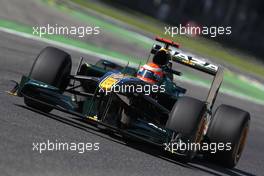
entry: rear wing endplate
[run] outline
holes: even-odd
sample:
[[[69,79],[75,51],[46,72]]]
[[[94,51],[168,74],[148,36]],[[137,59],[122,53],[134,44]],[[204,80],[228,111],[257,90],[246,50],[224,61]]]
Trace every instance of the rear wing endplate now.
[[[213,106],[217,95],[223,80],[224,75],[224,71],[222,67],[218,66],[196,58],[182,54],[176,51],[172,55],[172,60],[176,62],[187,66],[203,72],[213,76],[214,78],[210,88],[209,92],[207,96],[206,102],[207,102],[208,109],[212,109]]]
[[[179,48],[179,44],[167,39],[159,38],[161,37],[156,37],[156,41],[163,43],[166,50],[170,51],[171,55],[171,60],[177,63],[182,64],[197,70],[201,71],[210,75],[214,76],[214,78],[209,91],[206,101],[208,109],[210,109],[211,110],[214,104],[217,95],[223,80],[224,75],[224,71],[222,67],[216,65],[208,62],[204,60],[193,57],[180,52],[179,50],[169,48],[170,46],[174,48]],[[157,45],[153,45],[152,52],[153,53],[161,48],[161,46]]]

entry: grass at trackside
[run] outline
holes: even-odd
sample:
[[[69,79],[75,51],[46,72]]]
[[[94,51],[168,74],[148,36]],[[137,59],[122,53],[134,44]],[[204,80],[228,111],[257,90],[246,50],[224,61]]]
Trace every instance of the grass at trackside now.
[[[64,36],[56,35],[50,35],[46,34],[41,37],[47,39],[70,45],[77,47],[81,49],[87,49],[94,52],[106,55],[117,58],[122,58],[126,61],[137,62],[138,60],[133,58],[133,56],[124,55],[124,54],[116,52],[102,48],[98,47],[88,43],[86,43],[76,40]],[[0,27],[3,27],[9,29],[16,30],[16,31],[25,33],[34,36],[32,33],[32,28],[23,24],[21,24],[11,21],[0,19]],[[36,36],[34,37],[40,37],[38,36],[34,35]]]
[[[192,38],[184,36],[176,36],[173,40],[177,41],[182,44],[185,48],[189,49],[193,52],[204,56],[209,57],[220,59],[244,71],[252,73],[263,77],[264,73],[264,69],[263,66],[257,65],[248,61],[251,58],[246,56],[242,57],[227,51],[226,49],[216,42],[206,39],[200,37],[198,38]],[[98,3],[85,0],[70,0],[83,6],[96,11],[103,14],[114,18],[121,21],[138,28],[150,33],[164,37],[172,39],[172,38],[167,35],[165,37],[164,32],[165,32],[163,27],[167,25],[154,19],[138,13],[133,14],[123,10],[118,9],[113,7],[109,8],[109,6],[102,4],[98,4]]]
[[[136,42],[136,43],[140,42],[144,48],[150,49],[149,48],[151,47],[153,40],[148,41],[150,40],[145,41],[144,38],[141,43],[140,37],[136,37],[135,35],[137,35],[119,27],[104,20],[72,9],[62,4],[58,5],[59,4],[55,5],[53,0],[49,1],[53,3],[49,5],[51,5],[67,13],[76,18],[88,23],[88,24],[92,24],[97,25],[103,28],[108,29],[113,34],[119,36],[124,40],[128,40],[133,43]],[[240,76],[236,74],[232,74],[232,72],[225,72],[225,76],[223,85],[221,89],[221,90],[225,92],[230,92],[231,91],[245,97],[253,97],[257,100],[263,101],[264,99],[263,88],[255,85],[248,82],[248,80],[241,80]],[[197,83],[201,83],[203,85],[208,87],[210,85],[208,81],[209,80],[205,80],[201,79],[195,75],[187,74],[185,74],[184,79],[192,80]],[[121,57],[122,61],[123,60],[127,57]],[[239,86],[239,85],[243,85],[244,86]],[[46,1],[44,0],[44,2],[48,2]]]
[[[257,86],[253,84],[250,84],[246,81],[240,79],[238,75],[226,72],[223,85],[221,89],[223,92],[232,93],[236,93],[237,96],[247,98],[247,97],[252,100],[256,100],[258,102],[264,103],[264,95],[262,86]],[[58,35],[43,35],[44,38],[59,42],[67,45],[74,46],[80,49],[91,52],[96,53],[115,58],[120,59],[124,61],[128,61],[131,63],[138,63],[142,61],[126,54],[123,54],[117,51],[109,50],[93,45],[89,43],[85,43],[81,41]],[[28,26],[14,22],[0,19],[0,27],[2,27],[25,33],[32,35],[32,29]],[[209,84],[208,80],[205,80],[196,75],[185,73],[183,77],[184,80],[190,80],[196,83],[200,83],[208,88]],[[94,20],[94,22],[98,23],[98,21],[87,16],[91,20]],[[64,6],[59,6],[60,8],[64,8]],[[66,8],[67,11],[70,12],[69,9]],[[103,22],[101,22],[104,26]]]
[[[256,102],[261,102],[259,103],[264,104],[264,97],[263,90],[257,87],[251,85],[245,82],[238,79],[237,80],[237,75],[228,74],[225,77],[224,85],[222,87],[224,92],[236,92],[237,96],[241,96],[247,98]],[[86,51],[90,51],[95,53],[99,53],[104,55],[109,56],[125,61],[129,61],[132,63],[138,63],[141,61],[138,59],[134,59],[130,56],[124,55],[121,53],[94,46],[90,44],[82,42],[82,41],[71,39],[63,36],[57,35],[44,35],[43,38],[47,39],[71,46],[74,46],[80,49],[84,49]],[[33,29],[28,26],[27,26],[10,21],[0,19],[0,27],[13,30],[27,34],[31,35],[33,38],[32,30]],[[200,78],[199,76],[188,73],[184,73],[183,80],[190,80],[193,82],[201,83],[207,87],[210,85],[210,81]],[[241,85],[236,87],[235,85]]]

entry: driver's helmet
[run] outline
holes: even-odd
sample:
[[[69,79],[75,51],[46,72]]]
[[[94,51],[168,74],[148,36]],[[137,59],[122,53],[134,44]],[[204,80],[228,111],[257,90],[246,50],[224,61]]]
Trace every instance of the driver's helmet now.
[[[162,79],[164,75],[162,68],[158,65],[154,63],[148,63],[141,67],[137,73],[137,78],[141,79],[142,81],[152,84],[160,83],[158,82],[162,81]]]
[[[163,48],[161,48],[158,52],[157,50],[157,54],[156,52],[153,58],[153,63],[157,64],[161,66],[167,65],[171,59],[171,56],[170,51]]]

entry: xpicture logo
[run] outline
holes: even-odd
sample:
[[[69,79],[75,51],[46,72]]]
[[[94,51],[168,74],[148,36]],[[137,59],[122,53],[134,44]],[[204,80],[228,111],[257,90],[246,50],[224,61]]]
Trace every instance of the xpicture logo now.
[[[40,154],[47,151],[73,151],[81,154],[86,152],[87,151],[98,151],[100,143],[90,143],[78,142],[80,143],[72,142],[60,142],[57,140],[53,141],[47,140],[48,141],[38,142],[33,142],[32,145],[32,151],[35,151],[40,153]]]
[[[165,90],[165,85],[151,85],[147,84],[143,85],[139,84],[124,84],[118,85],[120,84],[114,84],[116,85],[112,85],[110,88],[100,87],[100,90],[98,91],[105,93],[107,96],[110,92],[119,93],[142,93],[146,95],[150,95],[152,93],[163,93],[167,90]]]
[[[164,34],[169,36],[174,37],[177,35],[191,35],[189,36],[204,35],[209,36],[213,38],[220,36],[227,35],[227,36],[232,34],[232,27],[230,26],[225,27],[221,26],[213,26],[209,27],[205,26],[199,27],[201,26],[193,26],[189,24],[185,25],[185,26],[181,24],[178,26],[165,26],[164,28],[165,32]]]
[[[229,151],[232,149],[231,144],[232,143],[198,143],[184,142],[180,140],[179,142],[165,143],[164,144],[164,150],[169,151],[173,153],[179,152],[190,151],[208,151],[211,153],[215,153],[218,151],[225,151],[223,150]]]
[[[48,24],[45,26],[36,26],[32,27],[33,31],[32,34],[37,36],[42,37],[45,35],[63,35],[76,37],[83,38],[87,35],[96,35],[100,34],[100,27],[82,26],[60,26],[58,24],[52,25]]]

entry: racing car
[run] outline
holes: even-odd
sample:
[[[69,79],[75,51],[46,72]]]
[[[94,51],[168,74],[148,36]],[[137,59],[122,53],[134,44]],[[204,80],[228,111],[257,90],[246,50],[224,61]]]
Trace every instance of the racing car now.
[[[134,67],[113,62],[109,60],[100,60],[95,64],[86,63],[82,57],[75,72],[71,74],[72,64],[71,55],[60,49],[53,47],[45,47],[36,58],[28,75],[24,75],[19,83],[9,93],[23,98],[26,105],[37,110],[48,113],[54,109],[74,115],[98,127],[122,136],[126,139],[135,139],[155,145],[165,152],[169,152],[174,156],[183,158],[187,162],[191,161],[197,154],[201,154],[206,158],[230,168],[235,167],[240,159],[247,137],[250,121],[250,114],[242,109],[227,105],[221,105],[212,113],[215,101],[223,79],[224,69],[220,66],[215,65],[203,60],[186,55],[179,50],[179,44],[167,39],[157,37],[154,45],[152,46],[148,60],[144,66]],[[182,72],[173,69],[173,63],[181,64],[214,77],[205,102],[193,97],[186,96],[186,89],[177,85],[174,80],[174,76],[181,76]],[[202,151],[198,148],[184,149],[174,149],[175,144],[230,144],[226,150],[220,149],[215,152]],[[148,87],[159,86],[155,90],[148,93],[131,89],[127,91],[120,90],[114,91],[117,86],[125,86],[130,88],[136,86]]]

